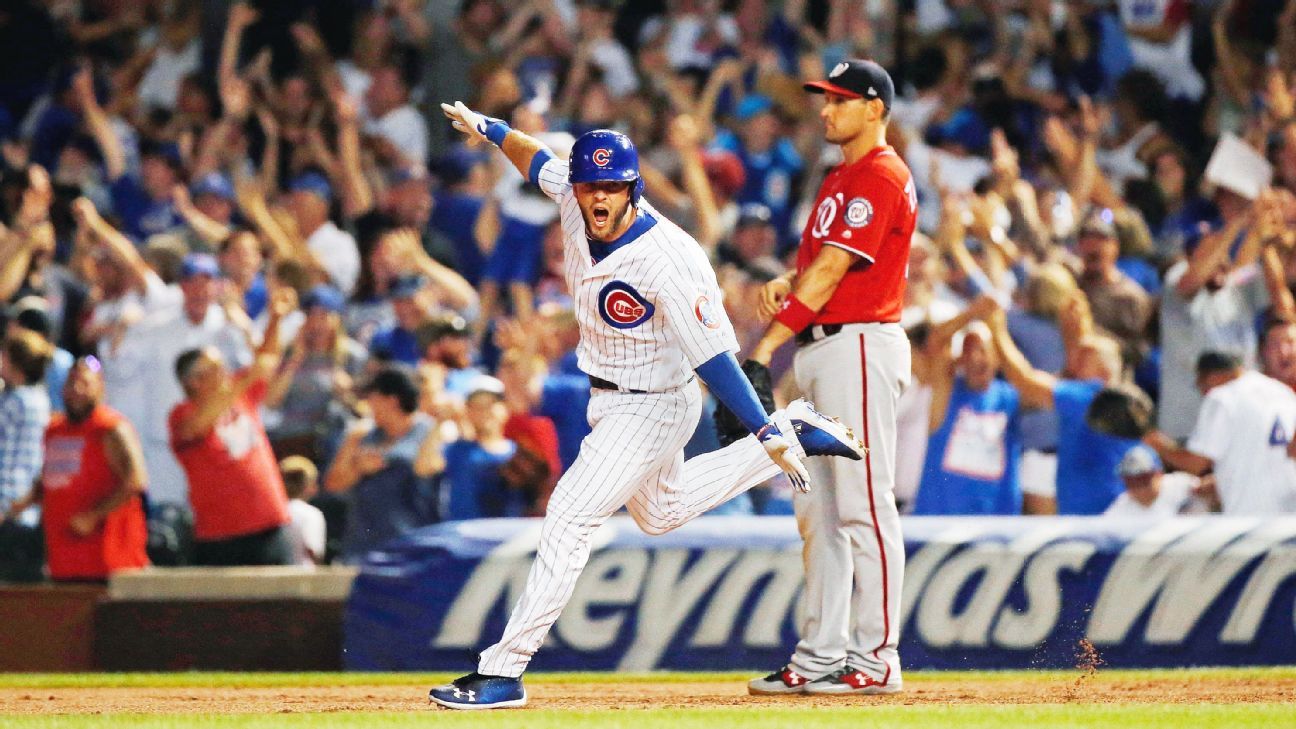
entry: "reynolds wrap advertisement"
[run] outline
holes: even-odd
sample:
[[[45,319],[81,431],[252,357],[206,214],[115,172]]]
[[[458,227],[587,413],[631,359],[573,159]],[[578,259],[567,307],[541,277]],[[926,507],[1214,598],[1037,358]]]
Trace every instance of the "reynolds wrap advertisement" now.
[[[1089,640],[1108,667],[1287,664],[1296,662],[1296,517],[1264,520],[1207,516],[1152,521],[1083,517],[1035,518],[905,518],[906,561],[900,654],[906,669],[1061,668],[1076,666],[1080,640]],[[644,536],[628,517],[616,517],[596,533],[591,557],[571,600],[532,666],[532,670],[767,670],[784,664],[794,645],[803,572],[799,537],[791,517],[703,517],[665,536]],[[524,583],[539,538],[539,519],[459,522],[427,528],[372,554],[354,584],[345,619],[344,663],[354,670],[472,670],[474,653],[495,642]]]

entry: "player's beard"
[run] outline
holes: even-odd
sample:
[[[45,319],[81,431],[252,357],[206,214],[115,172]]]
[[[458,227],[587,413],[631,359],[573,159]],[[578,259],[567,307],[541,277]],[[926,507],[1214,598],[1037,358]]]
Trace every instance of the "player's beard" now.
[[[624,225],[626,216],[632,212],[628,195],[623,204],[618,208],[609,202],[592,205],[588,210],[582,209],[582,214],[585,223],[587,236],[594,240],[605,242],[611,240],[611,234],[619,229]],[[602,225],[598,225],[595,213],[596,208],[606,208],[608,212],[606,220]]]

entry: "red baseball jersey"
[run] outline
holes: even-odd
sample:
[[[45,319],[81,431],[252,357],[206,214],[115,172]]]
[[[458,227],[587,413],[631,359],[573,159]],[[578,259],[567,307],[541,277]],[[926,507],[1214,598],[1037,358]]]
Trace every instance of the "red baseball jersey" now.
[[[880,146],[852,164],[836,166],[828,172],[820,188],[817,202],[803,233],[797,259],[798,276],[807,269],[825,245],[838,247],[860,257],[859,263],[848,270],[828,302],[817,314],[814,324],[877,322],[899,322],[903,306],[911,237],[916,225],[917,201],[916,189],[908,167],[890,146]]]

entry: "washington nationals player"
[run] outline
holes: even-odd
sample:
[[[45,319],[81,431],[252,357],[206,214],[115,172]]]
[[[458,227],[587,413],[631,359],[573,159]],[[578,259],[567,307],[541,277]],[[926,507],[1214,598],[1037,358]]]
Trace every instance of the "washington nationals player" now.
[[[664,533],[782,471],[801,490],[810,489],[802,458],[811,454],[860,459],[864,449],[848,429],[799,400],[768,418],[733,354],[738,348],[711,265],[697,242],[643,200],[637,153],[628,137],[608,130],[591,131],[575,141],[569,163],[557,159],[538,141],[459,103],[441,106],[454,127],[478,142],[484,139],[500,147],[510,161],[560,206],[565,266],[581,334],[577,361],[595,389],[587,411],[592,431],[583,441],[576,461],[559,481],[548,505],[534,564],[500,642],[482,652],[477,671],[430,691],[432,701],[449,708],[476,709],[521,706],[527,701],[521,675],[569,598],[589,556],[591,535],[609,516],[624,505],[640,528],[651,534]],[[698,424],[702,401],[695,371],[719,399],[742,418],[751,435],[723,449],[685,461],[681,451]]]
[[[911,235],[915,227],[917,200],[909,169],[884,139],[894,88],[888,73],[874,62],[853,60],[836,65],[825,80],[805,84],[806,90],[826,95],[822,112],[827,141],[841,146],[844,163],[828,171],[802,237],[795,271],[765,286],[762,307],[774,320],[750,358],[767,365],[774,351],[789,338],[796,337],[795,375],[800,391],[816,401],[830,403],[846,425],[861,433],[868,452],[861,461],[813,459],[808,462],[816,490],[794,495],[794,508],[801,535],[806,581],[801,639],[788,666],[748,684],[751,694],[817,693],[896,693],[902,686],[897,649],[904,554],[899,518],[892,492],[896,457],[896,402],[910,381],[910,348],[900,324]]]

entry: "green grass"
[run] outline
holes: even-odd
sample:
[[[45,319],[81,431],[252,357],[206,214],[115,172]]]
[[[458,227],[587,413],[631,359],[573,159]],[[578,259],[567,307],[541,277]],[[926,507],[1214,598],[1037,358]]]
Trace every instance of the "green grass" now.
[[[207,715],[159,716],[143,715],[35,717],[5,717],[4,727],[15,729],[81,729],[91,727],[107,729],[170,729],[177,727],[224,729],[338,728],[343,729],[441,727],[556,729],[645,729],[664,726],[673,729],[781,729],[787,727],[802,729],[921,729],[1025,727],[1044,729],[1055,727],[1109,727],[1125,729],[1271,729],[1292,724],[1296,710],[1283,704],[1222,706],[1137,705],[1121,707],[1084,705],[998,706],[886,706],[808,710],[792,708],[730,708],[683,710],[560,712],[529,711],[473,712],[437,712],[270,715]]]
[[[358,685],[377,686],[430,685],[444,682],[458,674],[407,672],[409,673],[318,672],[288,673],[172,672],[168,673],[68,673],[0,674],[0,688],[191,687],[273,687],[315,685],[350,686]],[[626,684],[641,683],[718,683],[745,682],[762,671],[720,672],[581,673],[535,672],[527,674],[528,684],[549,682]],[[1162,669],[1148,670],[1102,669],[1098,675],[1109,678],[1160,678],[1181,676],[1204,680],[1213,679],[1227,680],[1256,677],[1268,680],[1296,680],[1296,666],[1281,667]],[[1072,670],[1008,671],[907,671],[904,675],[906,686],[916,686],[928,681],[947,681],[961,678],[982,681],[1053,681],[1074,678],[1080,674]]]

